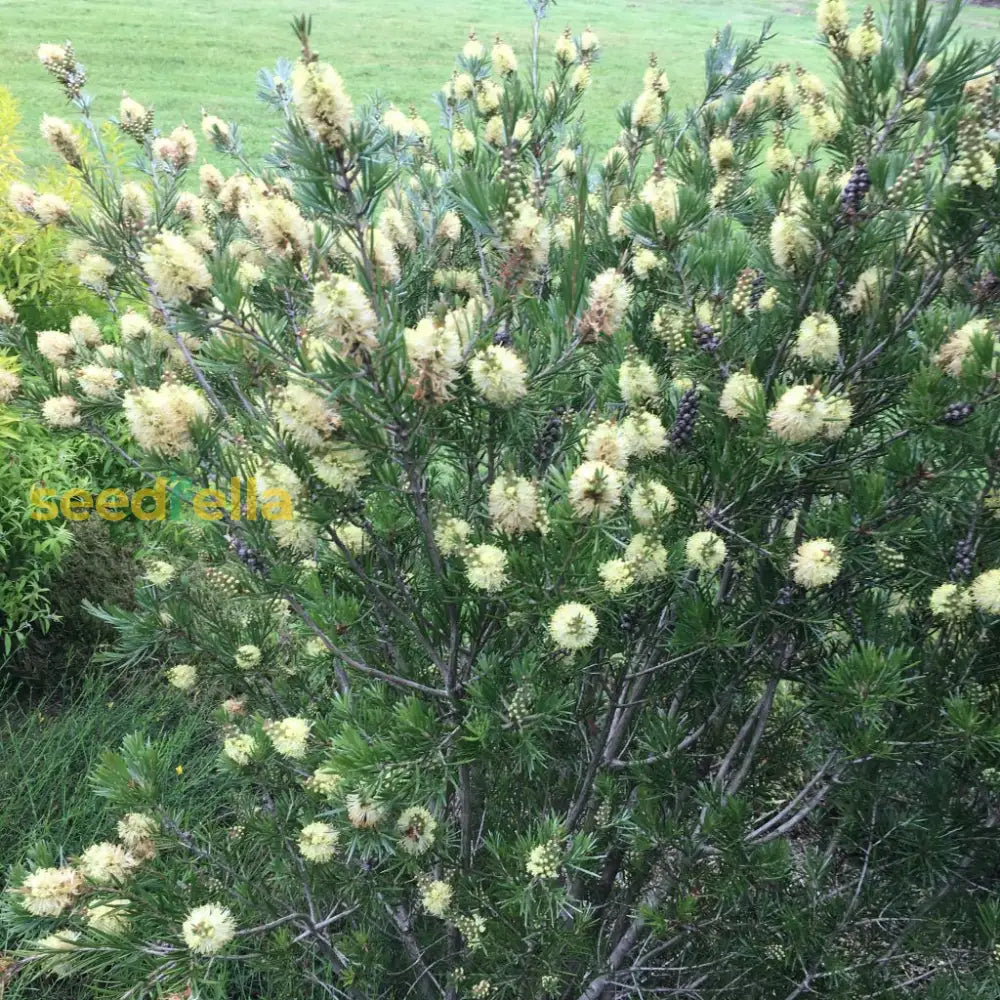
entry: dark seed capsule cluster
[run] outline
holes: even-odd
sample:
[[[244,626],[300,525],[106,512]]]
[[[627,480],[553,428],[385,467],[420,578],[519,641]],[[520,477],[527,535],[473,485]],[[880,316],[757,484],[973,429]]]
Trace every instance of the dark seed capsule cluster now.
[[[721,340],[715,331],[714,327],[708,324],[696,320],[695,329],[693,335],[693,339],[695,343],[700,349],[710,353],[716,351],[721,344]]]
[[[974,544],[968,539],[962,539],[956,544],[951,574],[952,579],[966,578],[971,574],[973,567]]]
[[[534,447],[534,457],[542,468],[548,464],[562,435],[562,416],[561,411],[556,411],[546,422],[542,428]]]
[[[682,448],[689,444],[693,436],[699,409],[699,396],[697,388],[692,388],[685,391],[680,400],[673,424],[670,431],[670,440],[672,445],[677,448]]]
[[[841,207],[843,212],[848,215],[853,215],[859,211],[866,195],[871,186],[870,178],[865,163],[859,162],[852,170],[850,177],[841,194]]]
[[[237,556],[251,571],[266,574],[266,566],[259,553],[240,538],[233,536],[229,536],[229,546],[234,551]]]
[[[975,404],[968,402],[958,402],[949,405],[945,410],[942,416],[942,421],[947,424],[954,425],[960,424],[967,420],[973,413],[975,409]]]

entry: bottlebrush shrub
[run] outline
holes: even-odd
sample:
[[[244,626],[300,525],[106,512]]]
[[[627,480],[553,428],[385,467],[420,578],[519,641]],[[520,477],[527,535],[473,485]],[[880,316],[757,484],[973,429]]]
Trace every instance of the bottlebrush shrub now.
[[[723,31],[708,52],[706,98],[688,114],[670,112],[667,73],[650,64],[613,150],[595,157],[582,143],[581,99],[600,52],[594,32],[559,35],[551,57],[469,39],[440,98],[442,132],[401,108],[356,105],[299,23],[300,61],[262,79],[281,125],[262,171],[244,162],[237,126],[207,115],[202,131],[237,160],[230,176],[196,163],[196,137],[127,97],[117,118],[136,143],[144,180],[122,180],[71,126],[48,119],[47,134],[95,197],[88,218],[17,189],[24,211],[69,229],[82,279],[118,303],[121,336],[100,343],[66,332],[12,337],[25,370],[19,399],[57,432],[107,434],[124,420],[144,470],[219,485],[228,499],[218,521],[191,519],[192,559],[168,553],[148,566],[137,613],[101,612],[121,630],[121,657],[158,664],[178,697],[218,703],[215,822],[160,805],[184,767],[138,735],[105,759],[94,780],[122,817],[92,844],[40,850],[10,880],[9,916],[25,947],[21,971],[76,975],[115,996],[604,997],[652,992],[698,995],[846,996],[995,994],[998,751],[997,614],[1000,610],[997,384],[997,47],[956,37],[957,5],[899,4],[883,24],[826,0],[818,12],[831,80],[759,62],[762,38],[739,44]],[[272,521],[230,505],[231,480],[289,493],[293,518]],[[82,69],[69,46],[43,46],[40,58],[92,126]]]

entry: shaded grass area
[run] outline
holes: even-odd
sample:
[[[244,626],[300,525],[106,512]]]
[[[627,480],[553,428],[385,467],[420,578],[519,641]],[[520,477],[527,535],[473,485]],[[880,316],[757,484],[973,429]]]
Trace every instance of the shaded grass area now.
[[[87,667],[87,657],[75,651],[95,649],[103,642],[114,640],[114,633],[80,606],[82,598],[127,609],[134,605],[135,552],[140,540],[130,525],[91,519],[68,525],[73,542],[47,587],[49,601],[54,618],[45,632],[35,627],[23,648],[17,650],[6,664],[0,664],[0,670],[35,687],[74,684],[76,675]],[[88,485],[100,488],[100,484],[88,478]]]
[[[9,866],[23,859],[26,850],[41,840],[71,855],[102,839],[116,839],[117,810],[93,793],[87,777],[106,749],[116,749],[127,734],[138,731],[153,739],[164,741],[169,760],[184,768],[164,789],[167,809],[186,809],[211,801],[209,790],[217,754],[204,711],[191,708],[191,701],[165,687],[160,674],[114,679],[91,669],[74,690],[56,689],[37,701],[9,682],[0,689],[0,870],[0,884],[5,884]],[[67,1000],[92,996],[83,981],[45,979],[32,983],[14,977],[2,993],[4,1000]],[[5,929],[0,923],[0,953],[15,943],[4,938]],[[73,650],[64,653],[72,666]]]
[[[304,10],[313,15],[315,49],[339,69],[356,103],[378,92],[403,107],[412,103],[433,125],[437,115],[431,96],[449,77],[470,25],[488,43],[497,32],[514,45],[523,66],[530,60],[531,14],[523,0],[426,0],[418,5],[409,0],[233,0],[221,5],[188,0],[8,0],[0,9],[0,59],[5,67],[3,80],[22,104],[24,157],[32,168],[50,160],[36,129],[43,112],[65,113],[57,87],[34,60],[38,42],[71,40],[89,72],[98,115],[115,115],[122,90],[156,108],[158,125],[168,129],[181,120],[197,125],[202,107],[240,124],[251,159],[265,151],[272,124],[271,113],[255,99],[257,70],[298,54],[289,22]],[[617,133],[615,109],[636,97],[650,52],[655,52],[672,80],[675,105],[685,106],[700,95],[705,50],[716,30],[728,22],[740,36],[756,35],[764,19],[773,18],[776,36],[766,51],[771,60],[797,62],[816,72],[825,65],[825,54],[815,35],[814,4],[759,0],[609,0],[601,5],[581,0],[560,0],[542,26],[542,67],[550,68],[552,43],[567,24],[578,34],[589,23],[601,37],[602,55],[584,104],[590,139],[599,146],[611,145]],[[1000,11],[979,7],[966,9],[962,21],[969,32],[995,34],[1000,28]]]

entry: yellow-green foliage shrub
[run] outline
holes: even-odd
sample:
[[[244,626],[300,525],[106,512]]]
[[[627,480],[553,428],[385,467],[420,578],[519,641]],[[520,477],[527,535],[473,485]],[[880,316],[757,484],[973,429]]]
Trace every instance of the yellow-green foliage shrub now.
[[[0,409],[0,522],[0,565],[4,570],[0,575],[0,663],[21,648],[32,632],[46,632],[51,623],[48,583],[71,542],[70,534],[62,522],[37,523],[29,518],[29,490],[33,482],[65,482],[66,452],[74,449],[64,441],[58,446],[37,425],[17,423]]]
[[[79,285],[65,256],[66,235],[55,228],[39,228],[4,201],[0,206],[0,287],[15,304],[23,321],[33,329],[54,328],[66,324],[73,315],[83,311],[100,313],[104,310],[99,300]],[[14,96],[5,88],[0,86],[0,190],[7,191],[12,183],[25,179],[25,168],[19,156],[17,138],[22,122]],[[80,205],[83,199],[82,187],[78,178],[65,168],[50,168],[36,179],[72,205]]]
[[[29,519],[29,494],[36,483],[63,490],[104,480],[122,483],[128,478],[102,448],[55,439],[36,425],[17,421],[15,414],[0,401],[0,591],[0,661],[22,673],[29,664],[25,657],[25,645],[48,633],[54,621],[75,613],[82,595],[79,578],[71,589],[59,577],[62,561],[75,540],[62,522],[43,523]],[[67,235],[55,227],[38,227],[4,201],[0,203],[0,290],[16,307],[20,318],[30,330],[66,328],[72,317],[85,312],[101,323],[108,310],[102,299],[80,285],[66,253]],[[24,180],[36,181],[77,209],[86,201],[80,178],[65,166],[48,168],[40,177],[26,177],[17,144],[24,125],[11,92],[0,86],[0,191]],[[122,146],[106,133],[103,140],[110,160],[121,163]],[[0,353],[0,369],[17,372],[19,364],[17,357]],[[78,558],[86,560],[96,541],[89,535]],[[102,539],[98,547],[109,547],[108,539]],[[44,662],[45,655],[28,658]],[[37,677],[38,670],[33,667],[28,672]]]

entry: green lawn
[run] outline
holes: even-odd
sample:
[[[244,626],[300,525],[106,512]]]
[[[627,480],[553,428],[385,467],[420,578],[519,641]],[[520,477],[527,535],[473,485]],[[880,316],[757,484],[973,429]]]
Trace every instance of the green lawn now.
[[[470,25],[487,41],[498,31],[514,45],[522,61],[528,61],[531,13],[523,0],[298,0],[229,0],[221,4],[199,0],[5,0],[0,5],[0,58],[5,69],[2,80],[22,102],[24,157],[32,167],[48,161],[36,128],[43,112],[59,113],[62,102],[54,82],[39,68],[34,55],[38,42],[71,40],[90,73],[89,89],[101,114],[114,114],[123,88],[140,101],[156,105],[159,126],[170,127],[181,119],[197,124],[201,107],[241,123],[250,153],[260,154],[269,136],[269,114],[255,99],[257,70],[297,53],[288,24],[303,9],[314,14],[314,40],[319,53],[338,68],[357,102],[379,90],[398,104],[413,104],[433,122],[431,95],[448,77]],[[615,108],[636,95],[648,54],[654,50],[673,81],[676,100],[683,104],[697,96],[702,80],[704,50],[714,31],[729,21],[738,33],[751,35],[765,18],[773,16],[778,37],[771,43],[771,56],[820,69],[825,57],[814,36],[814,3],[729,0],[607,0],[603,3],[560,0],[543,27],[543,53],[548,64],[553,39],[569,23],[577,33],[589,23],[600,35],[603,51],[585,107],[593,141],[608,145],[616,135]],[[963,15],[967,27],[978,34],[1000,30],[1000,11],[972,7]]]

